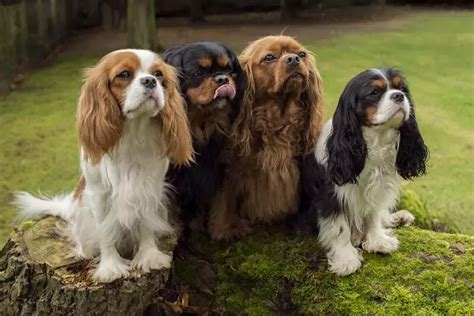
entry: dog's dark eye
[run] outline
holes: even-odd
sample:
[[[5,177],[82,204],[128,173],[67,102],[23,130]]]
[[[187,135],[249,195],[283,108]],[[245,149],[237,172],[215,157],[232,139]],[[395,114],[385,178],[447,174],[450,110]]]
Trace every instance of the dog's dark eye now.
[[[267,54],[263,59],[263,61],[268,62],[270,62],[276,59],[276,57],[272,54]]]
[[[157,77],[155,78],[159,78],[163,77],[163,72],[159,70],[157,72],[156,70],[153,74],[153,76]]]
[[[301,52],[297,54],[299,55],[298,56],[301,58],[305,58],[307,54],[305,52]]]
[[[407,92],[408,94],[408,89],[405,87],[401,87],[399,90],[406,94]]]
[[[382,92],[382,90],[380,89],[374,89],[371,93],[372,96],[377,96],[381,94]]]
[[[124,78],[125,79],[130,77],[130,72],[126,71],[123,71],[117,75],[117,77],[122,78]]]
[[[197,77],[200,77],[204,75],[204,72],[202,70],[198,70],[193,74]]]

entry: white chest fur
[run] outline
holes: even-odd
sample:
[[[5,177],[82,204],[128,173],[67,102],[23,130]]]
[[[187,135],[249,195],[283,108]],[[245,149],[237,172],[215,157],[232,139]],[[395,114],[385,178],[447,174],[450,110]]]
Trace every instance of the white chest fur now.
[[[169,162],[165,155],[161,127],[157,120],[144,117],[125,122],[123,133],[119,143],[110,155],[105,155],[99,164],[95,166],[85,163],[83,167],[87,187],[92,191],[102,190],[106,192],[107,213],[114,213],[116,218],[121,225],[130,228],[141,218],[155,219],[159,222],[167,219],[166,207],[162,204],[166,203],[165,194],[166,185],[164,181]]]
[[[363,136],[367,145],[368,153],[364,168],[357,180],[357,184],[347,184],[336,188],[337,196],[347,215],[349,216],[351,224],[361,230],[366,219],[372,216],[375,212],[393,209],[398,199],[400,182],[401,180],[396,170],[396,164],[397,148],[399,140],[399,132],[393,129],[389,129],[367,128],[363,127]]]

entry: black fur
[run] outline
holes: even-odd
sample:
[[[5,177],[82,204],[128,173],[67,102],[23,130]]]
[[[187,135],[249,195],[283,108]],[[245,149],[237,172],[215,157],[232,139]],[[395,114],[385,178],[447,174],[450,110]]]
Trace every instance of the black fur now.
[[[362,171],[364,167],[367,154],[367,148],[363,137],[359,119],[357,115],[358,98],[360,82],[365,79],[358,78],[360,75],[351,80],[346,86],[339,100],[337,108],[333,117],[333,130],[327,141],[328,158],[327,163],[329,176],[336,184],[341,185],[348,183],[355,183],[358,176]]]
[[[339,204],[335,195],[334,185],[328,174],[326,167],[318,162],[314,154],[309,154],[304,159],[302,163],[301,174],[301,185],[300,208],[296,215],[289,219],[291,223],[296,224],[296,230],[306,234],[318,234],[318,219],[322,217],[327,217],[333,214],[337,214],[340,210]]]
[[[226,166],[225,150],[227,142],[226,136],[216,130],[206,144],[199,143],[193,138],[193,143],[195,154],[195,162],[189,167],[181,167],[171,166],[168,175],[169,182],[173,185],[176,191],[176,201],[181,209],[181,217],[186,226],[193,218],[207,214],[216,191],[222,183]],[[233,75],[236,86],[236,95],[231,104],[231,113],[229,117],[230,125],[238,113],[241,100],[243,96],[245,83],[242,70],[237,57],[232,51],[219,43],[209,42],[197,42],[168,49],[164,54],[164,61],[176,67],[179,72],[181,90],[184,97],[187,89],[199,86],[206,77],[225,73]],[[231,62],[231,69],[222,69],[214,64],[203,76],[198,77],[194,76],[196,61],[201,58],[208,57],[215,61],[222,56],[227,56]],[[194,105],[186,99],[188,109]]]
[[[408,121],[405,122],[400,128],[400,141],[397,155],[396,164],[398,173],[405,179],[408,180],[424,174],[426,173],[426,164],[429,152],[427,147],[425,144],[420,132],[416,121],[413,102],[410,97],[410,101],[412,108],[412,113]]]

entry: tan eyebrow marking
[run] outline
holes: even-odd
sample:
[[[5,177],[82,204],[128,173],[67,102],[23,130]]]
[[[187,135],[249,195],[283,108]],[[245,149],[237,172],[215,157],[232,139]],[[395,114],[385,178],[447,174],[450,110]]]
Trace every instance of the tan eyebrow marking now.
[[[220,67],[224,68],[228,66],[230,62],[230,60],[228,58],[224,57],[219,57],[218,59],[218,63]]]
[[[396,88],[398,88],[399,87],[401,82],[401,78],[398,76],[397,76],[393,78],[392,81],[392,86]]]
[[[206,57],[207,58],[202,58],[198,60],[198,64],[202,67],[204,68],[208,68],[211,67],[212,63],[212,60],[211,59]]]
[[[372,86],[375,87],[382,89],[385,89],[387,86],[387,82],[386,84],[385,80],[377,79],[379,80],[375,80],[372,82]]]

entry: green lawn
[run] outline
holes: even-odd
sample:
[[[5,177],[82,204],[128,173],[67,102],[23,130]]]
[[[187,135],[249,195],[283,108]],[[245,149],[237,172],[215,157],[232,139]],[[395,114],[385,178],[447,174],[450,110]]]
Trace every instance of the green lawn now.
[[[325,82],[327,111],[326,116],[330,116],[345,84],[350,78],[364,69],[382,65],[396,65],[404,71],[409,80],[418,109],[418,120],[431,151],[429,174],[425,177],[407,185],[422,195],[429,209],[446,213],[464,233],[474,234],[474,225],[472,184],[474,169],[470,163],[474,148],[473,110],[474,72],[473,57],[474,37],[473,12],[433,12],[417,15],[398,32],[351,35],[313,43],[310,48],[318,55],[319,68]],[[75,109],[81,81],[81,69],[96,62],[96,57],[83,57],[75,59],[62,61],[50,67],[34,71],[20,88],[0,102],[0,210],[0,242],[6,239],[14,223],[15,210],[9,205],[13,191],[20,189],[48,194],[71,190],[76,182],[79,171],[78,160],[78,149],[74,124]]]

